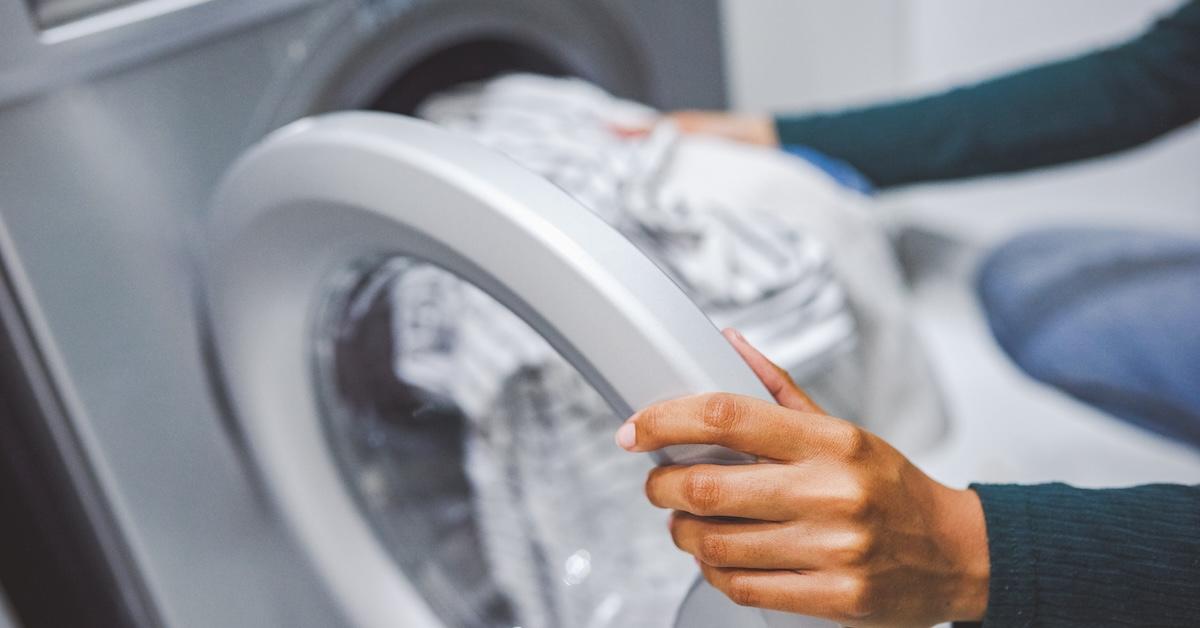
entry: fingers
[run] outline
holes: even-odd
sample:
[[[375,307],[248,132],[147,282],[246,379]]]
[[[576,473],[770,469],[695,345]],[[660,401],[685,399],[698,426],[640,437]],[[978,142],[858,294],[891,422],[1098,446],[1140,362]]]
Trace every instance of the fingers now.
[[[708,111],[689,110],[672,112],[666,116],[685,134],[707,134],[747,143],[765,146],[778,146],[779,142],[774,122],[769,116],[740,114],[721,111]]]
[[[853,593],[842,577],[829,573],[780,570],[760,570],[716,567],[701,563],[699,567],[706,580],[737,604],[827,618],[842,621],[848,619],[846,611],[847,598]]]
[[[676,546],[706,564],[717,567],[814,571],[843,571],[864,565],[876,548],[870,536],[853,530],[842,529],[817,521],[794,521],[780,522],[700,517],[685,512],[675,511],[670,519],[670,531]]]
[[[645,137],[650,134],[654,127],[653,123],[638,124],[634,123],[625,123],[615,124],[609,124],[609,130],[615,135],[622,138],[629,139]]]
[[[753,371],[779,404],[795,410],[819,414],[825,414],[824,410],[808,397],[806,393],[795,384],[787,371],[774,363],[748,342],[736,329],[728,328],[721,332]]]
[[[616,440],[626,450],[644,452],[679,444],[714,444],[764,458],[783,461],[795,461],[807,458],[814,452],[829,450],[831,440],[850,437],[853,426],[839,419],[792,410],[763,400],[725,393],[711,393],[680,398],[650,406],[636,413],[617,431]]]
[[[713,112],[692,110],[670,112],[666,117],[673,122],[680,131],[685,134],[698,133],[711,133],[720,135],[720,121],[724,120],[724,115]]]
[[[787,521],[795,516],[793,499],[789,487],[798,485],[802,480],[799,469],[789,465],[765,464],[724,466],[702,464],[658,467],[651,471],[645,485],[645,491],[650,502],[658,507],[682,511],[701,516],[735,517],[768,521]]]
[[[820,543],[793,523],[783,523],[737,520],[727,520],[699,517],[683,512],[675,512],[671,520],[671,534],[678,548],[694,556],[702,563],[717,567],[735,567],[757,569],[805,570],[819,568],[822,555]]]
[[[687,110],[668,113],[659,120],[670,120],[680,132],[687,134],[713,132],[715,127],[720,127],[718,122],[726,118],[725,114],[703,111]],[[609,125],[609,130],[620,137],[629,138],[645,137],[653,130],[656,121],[641,124],[635,123],[617,123]],[[717,128],[715,134],[722,134]]]
[[[786,521],[841,525],[870,518],[873,512],[873,496],[857,477],[831,470],[829,465],[758,463],[741,465],[721,465],[707,464],[662,466],[651,470],[645,484],[645,491],[649,501],[655,506],[684,512],[703,517],[725,517],[774,522]]]

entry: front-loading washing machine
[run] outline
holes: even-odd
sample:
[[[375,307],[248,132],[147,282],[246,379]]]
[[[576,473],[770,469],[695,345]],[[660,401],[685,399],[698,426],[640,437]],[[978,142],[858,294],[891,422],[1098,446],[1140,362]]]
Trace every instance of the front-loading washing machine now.
[[[428,626],[517,625],[521,610],[490,580],[461,500],[420,520],[374,500],[397,471],[428,479],[401,505],[434,513],[433,502],[464,489],[464,478],[447,461],[457,449],[419,426],[456,411],[434,395],[390,382],[361,393],[380,351],[369,334],[380,288],[435,268],[506,306],[571,363],[616,415],[663,396],[715,388],[764,393],[699,311],[630,244],[550,185],[475,145],[405,118],[424,97],[456,84],[512,71],[580,76],[619,93],[665,107],[721,105],[723,88],[716,3],[565,0],[9,0],[0,4],[0,316],[4,515],[0,583],[21,625],[320,626]],[[741,612],[699,588],[690,616],[729,622]],[[589,615],[599,627],[623,615],[607,601]],[[379,427],[380,406],[414,420]],[[682,450],[676,458],[729,457],[728,452]],[[343,108],[394,112],[343,114],[292,121]],[[576,576],[590,566],[580,555],[571,565]]]

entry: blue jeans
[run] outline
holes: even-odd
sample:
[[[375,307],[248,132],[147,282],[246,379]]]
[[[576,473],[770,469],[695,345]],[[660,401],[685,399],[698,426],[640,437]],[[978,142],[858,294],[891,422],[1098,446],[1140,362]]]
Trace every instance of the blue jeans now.
[[[984,262],[978,277],[978,293],[995,337],[1009,356],[1029,375],[1109,413],[1159,433],[1200,447],[1200,241],[1176,236],[1116,230],[1059,229],[1025,234],[1001,246]]]

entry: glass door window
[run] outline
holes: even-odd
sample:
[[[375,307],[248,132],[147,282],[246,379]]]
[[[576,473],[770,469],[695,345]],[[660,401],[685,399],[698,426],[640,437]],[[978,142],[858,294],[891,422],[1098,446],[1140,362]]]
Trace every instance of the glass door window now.
[[[618,450],[611,438],[620,419],[587,381],[532,328],[491,296],[447,271],[412,258],[396,257],[354,267],[334,280],[315,337],[316,370],[330,444],[346,482],[375,533],[446,626],[668,626],[694,576],[694,567],[665,535],[666,512],[652,508],[642,497],[642,483],[653,461]]]

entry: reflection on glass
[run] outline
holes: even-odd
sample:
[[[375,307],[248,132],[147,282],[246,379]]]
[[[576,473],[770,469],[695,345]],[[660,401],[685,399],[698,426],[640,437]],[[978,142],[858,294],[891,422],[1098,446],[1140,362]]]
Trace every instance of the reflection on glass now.
[[[648,506],[641,490],[650,459],[621,452],[611,441],[618,420],[596,392],[534,330],[488,295],[441,268],[399,257],[356,274],[336,288],[318,327],[317,366],[331,445],[354,496],[395,560],[447,626],[595,627],[668,625],[696,570],[688,558],[673,547],[665,530],[666,513]]]

